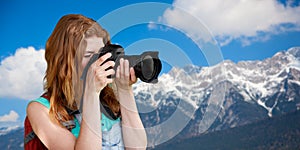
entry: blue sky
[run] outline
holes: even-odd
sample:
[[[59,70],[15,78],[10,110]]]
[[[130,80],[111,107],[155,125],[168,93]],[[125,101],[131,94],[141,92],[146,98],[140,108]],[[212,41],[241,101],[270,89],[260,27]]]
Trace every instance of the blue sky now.
[[[146,50],[158,50],[164,59],[163,72],[167,72],[172,66],[183,66],[189,63],[201,66],[207,66],[211,65],[208,60],[211,55],[205,53],[211,49],[207,48],[199,48],[197,44],[203,42],[207,37],[203,34],[207,34],[217,41],[213,47],[220,52],[224,59],[229,59],[235,62],[246,60],[261,60],[273,56],[276,52],[300,45],[300,9],[298,0],[267,0],[263,1],[255,0],[248,1],[230,0],[226,1],[226,3],[221,0],[212,1],[198,0],[153,0],[150,2],[157,2],[164,3],[164,7],[160,7],[152,10],[142,10],[139,12],[133,12],[136,16],[140,15],[151,16],[151,21],[129,26],[122,30],[112,37],[112,42],[121,44],[126,48],[125,51],[129,54],[139,53]],[[0,127],[10,123],[14,123],[18,124],[22,122],[25,116],[25,109],[29,99],[39,96],[42,89],[42,74],[45,67],[42,59],[46,41],[51,33],[60,17],[71,13],[82,14],[96,20],[102,19],[110,15],[111,12],[118,12],[119,8],[132,4],[146,2],[150,1],[139,1],[135,0],[129,1],[111,0],[99,1],[73,1],[69,0],[63,1],[38,1],[4,0],[0,2],[0,19],[2,20],[0,26],[1,39],[0,50],[0,80],[2,83],[0,91]],[[100,22],[109,32],[113,32],[113,27],[129,21],[127,16],[123,17],[118,17],[108,22]],[[124,11],[131,11],[135,10],[130,7]],[[195,18],[200,24],[195,23]],[[183,12],[187,12],[188,17]],[[165,6],[169,6],[162,10]]]

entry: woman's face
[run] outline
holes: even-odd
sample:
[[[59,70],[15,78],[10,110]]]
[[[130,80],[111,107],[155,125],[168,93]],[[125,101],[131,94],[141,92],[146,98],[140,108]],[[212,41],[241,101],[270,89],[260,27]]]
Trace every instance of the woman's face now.
[[[103,42],[103,38],[94,36],[93,37],[87,38],[85,39],[87,43],[87,45],[83,56],[82,63],[82,67],[84,68],[86,66],[92,55],[98,52],[99,52],[100,48],[101,48],[105,46]]]

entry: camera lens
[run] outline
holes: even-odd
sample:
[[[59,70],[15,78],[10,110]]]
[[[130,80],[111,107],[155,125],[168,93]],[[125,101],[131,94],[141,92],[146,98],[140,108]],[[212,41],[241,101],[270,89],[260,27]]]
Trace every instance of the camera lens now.
[[[152,78],[153,78],[154,68],[154,63],[153,58],[149,55],[147,55],[143,57],[142,60],[141,65],[141,69],[143,77],[147,79],[148,80]]]
[[[162,66],[160,59],[158,57],[158,52],[156,51],[147,51],[138,56],[137,54],[137,58],[133,57],[131,58],[138,61],[137,65],[134,67],[137,77],[141,79],[143,81],[149,83],[157,83],[158,81],[158,76],[161,70]]]

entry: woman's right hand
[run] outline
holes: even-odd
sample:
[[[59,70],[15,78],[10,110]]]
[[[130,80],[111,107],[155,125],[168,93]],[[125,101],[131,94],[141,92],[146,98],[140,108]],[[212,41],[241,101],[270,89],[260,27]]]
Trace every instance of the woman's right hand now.
[[[87,75],[86,84],[86,88],[89,90],[93,91],[93,90],[98,94],[100,94],[101,90],[108,84],[113,82],[113,79],[109,78],[107,78],[107,76],[116,74],[113,68],[114,67],[115,63],[114,61],[110,61],[104,62],[109,58],[110,58],[112,54],[110,53],[108,53],[102,56],[91,65],[88,71]],[[105,62],[104,64],[102,63]],[[110,68],[111,66],[112,68]],[[109,68],[111,69],[108,69]]]

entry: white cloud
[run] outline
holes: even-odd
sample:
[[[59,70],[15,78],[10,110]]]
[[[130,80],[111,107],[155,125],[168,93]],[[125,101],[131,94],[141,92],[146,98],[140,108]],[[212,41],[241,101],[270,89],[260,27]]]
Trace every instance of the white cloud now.
[[[45,50],[42,49],[38,50],[32,47],[22,48],[17,49],[14,55],[5,58],[1,61],[0,68],[0,97],[11,97],[29,100],[35,98],[40,95],[43,91],[43,79],[46,67],[46,62],[44,56]]]
[[[8,113],[10,114],[6,114],[2,116],[0,116],[0,122],[17,122],[19,117],[18,113],[16,113],[16,112],[12,110]]]
[[[286,6],[274,0],[208,0],[175,0],[173,4],[174,7],[166,10],[163,15],[161,20],[169,25],[177,27],[195,37],[201,37],[201,33],[199,27],[195,26],[195,18],[186,16],[179,8],[183,9],[206,25],[209,30],[213,33],[222,46],[230,43],[233,39],[238,39],[245,45],[249,44],[254,41],[263,41],[268,39],[270,34],[278,34],[290,31],[300,31],[300,6],[295,7],[291,6],[292,2],[290,0]]]

